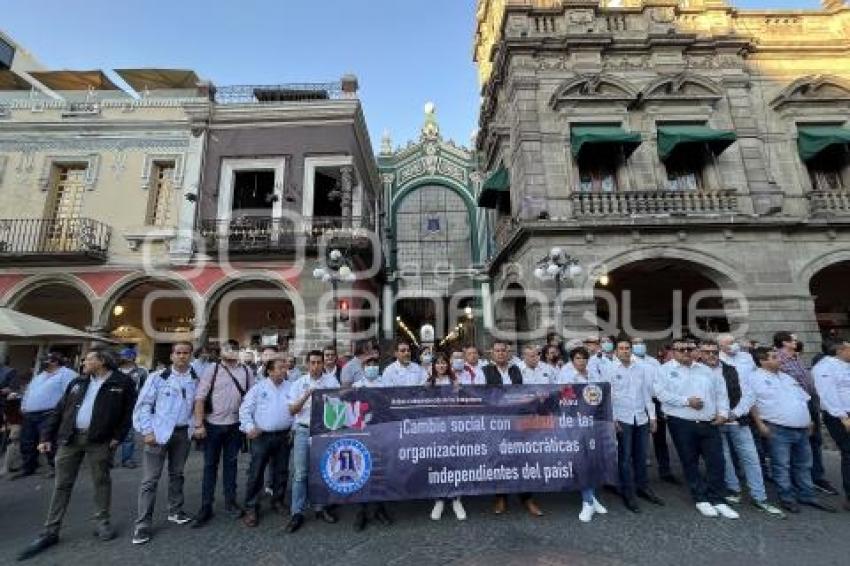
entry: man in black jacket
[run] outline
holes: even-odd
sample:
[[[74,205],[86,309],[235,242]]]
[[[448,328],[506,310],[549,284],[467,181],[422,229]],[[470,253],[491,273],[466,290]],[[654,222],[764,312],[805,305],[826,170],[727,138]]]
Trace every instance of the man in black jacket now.
[[[97,524],[96,534],[103,541],[111,540],[116,535],[109,524],[111,492],[110,463],[114,450],[126,436],[130,425],[136,395],[134,382],[116,369],[115,360],[109,352],[102,350],[90,350],[84,361],[84,376],[76,379],[70,383],[49,422],[42,433],[39,451],[49,452],[53,444],[57,444],[55,485],[43,533],[18,555],[18,560],[26,560],[58,542],[58,532],[83,460],[88,460],[94,486]]]
[[[518,367],[510,364],[510,354],[507,342],[496,339],[492,345],[492,363],[483,368],[486,385],[500,387],[510,385],[519,385],[523,384],[522,373]],[[519,496],[529,513],[533,516],[542,516],[543,514],[533,499],[531,493],[520,493]],[[507,499],[506,495],[497,495],[493,511],[496,514],[502,514],[506,511]]]

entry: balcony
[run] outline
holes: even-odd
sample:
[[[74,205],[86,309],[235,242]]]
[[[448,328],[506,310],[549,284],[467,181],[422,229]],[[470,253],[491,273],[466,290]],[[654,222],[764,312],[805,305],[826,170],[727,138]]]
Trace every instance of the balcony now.
[[[69,219],[0,219],[0,263],[50,263],[54,262],[95,263],[105,262],[108,258],[108,251],[112,228],[99,221],[87,218],[73,218]]]
[[[606,218],[617,217],[664,216],[712,216],[731,215],[739,213],[736,190],[707,190],[685,191],[657,190],[655,191],[629,191],[604,193],[592,192],[578,192],[571,195],[574,217]]]
[[[211,219],[202,220],[200,224],[200,234],[207,254],[218,254],[224,252],[232,254],[258,255],[273,254],[292,254],[299,248],[314,249],[323,242],[355,248],[369,248],[370,235],[375,229],[373,220],[368,216],[346,219],[339,217],[305,217],[297,219],[273,219],[269,217],[241,217],[229,220]]]
[[[808,196],[810,209],[810,214],[814,216],[850,216],[850,191],[844,190],[817,190],[809,192]]]
[[[222,86],[215,89],[214,99],[217,104],[247,104],[326,101],[352,97],[350,91],[343,82],[331,82],[329,83],[297,83],[270,85],[242,85]]]

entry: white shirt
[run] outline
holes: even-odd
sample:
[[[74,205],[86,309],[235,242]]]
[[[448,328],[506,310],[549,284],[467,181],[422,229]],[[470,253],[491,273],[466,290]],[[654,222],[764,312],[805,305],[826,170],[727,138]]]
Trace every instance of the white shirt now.
[[[292,408],[309,389],[335,389],[341,387],[336,378],[323,375],[317,380],[312,379],[310,375],[308,374],[302,376],[293,383],[289,391],[289,400],[288,405]],[[309,426],[310,424],[312,401],[309,397],[300,410],[295,416],[295,423],[304,426]]]
[[[519,368],[523,377],[523,384],[534,385],[546,385],[555,383],[558,371],[550,365],[541,361],[533,368],[529,367],[525,362],[520,363]]]
[[[591,356],[588,361],[588,371],[594,381],[597,381],[602,379],[607,369],[613,362],[605,353],[599,353],[599,354]]]
[[[694,363],[687,367],[674,360],[662,365],[655,387],[655,393],[662,405],[662,409],[665,415],[692,421],[712,421],[719,415],[727,417],[729,413],[729,404],[725,381],[714,373],[704,364]],[[703,408],[699,411],[688,406],[689,397],[699,397],[703,402]]]
[[[417,364],[411,361],[408,365],[404,366],[399,361],[395,361],[384,370],[383,376],[387,382],[399,387],[406,386],[420,386],[424,385],[426,377],[425,371]]]
[[[753,356],[750,353],[742,351],[737,352],[734,356],[731,356],[721,350],[719,356],[720,360],[725,363],[734,366],[738,373],[739,377],[743,377],[748,375],[757,369]]]
[[[645,364],[649,368],[651,379],[652,388],[651,389],[652,395],[655,396],[655,384],[661,374],[662,365],[656,358],[648,355],[642,356],[644,357],[633,356],[633,360],[639,363]]]
[[[471,366],[465,362],[463,369],[455,372],[458,378],[458,382],[463,385],[483,385],[486,381],[483,371],[483,366],[480,362],[475,366]]]
[[[101,378],[91,376],[87,390],[76,416],[76,429],[81,430],[88,430],[91,423],[93,409],[95,400],[100,389],[106,379],[111,374],[108,374]]]
[[[748,414],[755,403],[755,395],[753,390],[749,383],[749,379],[746,375],[742,376],[739,372],[738,380],[741,391],[741,397],[735,407],[730,407],[730,417],[739,418]],[[706,365],[713,374],[721,379],[725,382],[723,375],[722,363],[713,368]],[[727,388],[727,397],[728,395],[728,386]]]
[[[370,380],[365,377],[354,383],[353,386],[355,388],[376,388],[391,387],[394,385],[385,379],[384,375],[380,375],[376,379]]]
[[[494,364],[500,375],[502,379],[502,385],[512,385],[513,383],[510,377],[509,371],[511,366],[510,363],[504,370],[496,364]]]
[[[448,386],[453,385],[452,381],[451,380],[448,376],[440,376],[436,378],[435,382],[435,386]]]
[[[850,415],[850,364],[836,357],[829,356],[822,359],[812,369],[816,390],[820,399],[822,409],[835,418],[843,419]]]
[[[266,378],[256,383],[247,393],[239,408],[240,430],[247,433],[257,429],[264,432],[278,432],[290,429],[293,422],[293,418],[289,410],[289,397],[293,384],[285,379],[277,386],[271,378]]]
[[[62,366],[52,373],[45,371],[40,372],[30,383],[25,390],[21,405],[21,409],[23,413],[48,411],[55,409],[65,392],[68,386],[77,376],[74,371],[66,367]]]
[[[588,371],[584,374],[579,374],[573,365],[570,363],[564,365],[558,373],[555,380],[555,384],[589,383],[592,379]]]
[[[628,366],[624,365],[621,360],[615,358],[606,369],[602,379],[611,384],[613,413],[614,419],[622,423],[633,425],[645,425],[650,418],[655,419],[655,408],[652,398],[653,375],[648,365],[631,359]]]
[[[760,368],[750,374],[750,384],[756,395],[756,407],[762,420],[778,425],[793,428],[804,428],[809,426],[811,419],[807,404],[810,398],[808,394],[793,378],[783,372],[772,373]]]

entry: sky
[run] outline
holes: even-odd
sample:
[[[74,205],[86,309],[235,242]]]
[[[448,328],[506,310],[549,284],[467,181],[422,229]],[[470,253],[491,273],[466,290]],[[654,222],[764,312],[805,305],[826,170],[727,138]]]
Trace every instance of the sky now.
[[[4,0],[0,28],[50,69],[105,69],[143,67],[189,68],[218,85],[335,81],[348,72],[356,74],[373,145],[378,148],[383,131],[389,130],[396,146],[418,137],[425,102],[434,101],[443,136],[467,146],[478,119],[479,90],[472,55],[475,0],[81,0],[70,10],[68,0]],[[745,0],[734,3],[743,8],[810,8],[819,6],[818,0]]]

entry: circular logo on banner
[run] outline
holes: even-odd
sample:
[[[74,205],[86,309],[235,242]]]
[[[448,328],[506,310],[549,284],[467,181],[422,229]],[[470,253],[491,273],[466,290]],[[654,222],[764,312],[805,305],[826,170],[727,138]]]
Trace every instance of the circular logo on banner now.
[[[330,490],[343,495],[349,495],[358,491],[364,486],[370,477],[372,466],[371,454],[362,442],[352,439],[341,439],[336,441],[327,448],[321,460],[321,472],[323,480]]]
[[[594,406],[598,406],[602,401],[603,394],[601,388],[593,384],[589,384],[584,387],[583,393],[583,397],[585,401],[588,405]]]

